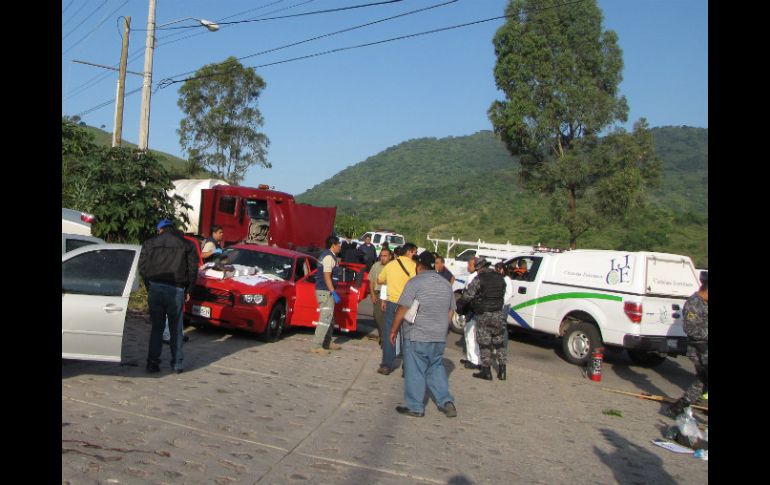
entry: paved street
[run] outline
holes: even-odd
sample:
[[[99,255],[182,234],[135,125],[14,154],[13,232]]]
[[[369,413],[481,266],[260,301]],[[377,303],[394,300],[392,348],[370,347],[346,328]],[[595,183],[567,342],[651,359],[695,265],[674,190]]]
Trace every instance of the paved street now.
[[[62,360],[62,482],[76,484],[109,483],[153,483],[398,484],[607,483],[707,484],[708,462],[668,451],[651,444],[673,420],[665,416],[659,403],[608,392],[603,387],[679,397],[694,374],[691,363],[685,358],[670,359],[653,370],[632,365],[624,354],[607,354],[601,383],[592,382],[558,354],[558,340],[517,333],[509,343],[508,380],[487,382],[476,379],[458,363],[462,356],[461,335],[449,334],[445,361],[459,416],[449,420],[430,402],[422,419],[398,415],[394,409],[403,400],[403,382],[400,371],[385,377],[376,373],[381,354],[376,341],[365,337],[374,334],[369,301],[363,303],[359,315],[360,332],[353,336],[335,335],[344,348],[325,357],[309,354],[312,329],[290,330],[279,343],[265,344],[252,335],[215,329],[187,329],[190,340],[185,346],[185,373],[170,373],[168,346],[164,346],[162,372],[146,375],[144,367],[150,326],[146,315],[132,314],[127,319],[122,364]],[[602,413],[609,410],[621,411],[622,417]]]

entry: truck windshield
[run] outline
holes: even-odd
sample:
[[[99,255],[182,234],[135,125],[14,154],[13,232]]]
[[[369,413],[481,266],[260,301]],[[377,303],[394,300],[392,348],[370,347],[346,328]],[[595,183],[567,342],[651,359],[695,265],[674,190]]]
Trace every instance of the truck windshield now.
[[[458,256],[454,259],[457,261],[462,261],[467,262],[470,258],[475,256],[476,254],[476,250],[469,249],[464,251],[457,255]]]
[[[405,243],[404,238],[401,236],[387,236],[386,239],[391,245],[401,246]]]
[[[247,210],[248,217],[251,219],[260,219],[269,220],[268,213],[267,200],[260,200],[248,199],[245,201]]]
[[[228,264],[236,264],[253,267],[259,272],[267,273],[275,275],[283,279],[288,279],[292,276],[293,258],[257,251],[241,249],[232,249],[225,251]]]

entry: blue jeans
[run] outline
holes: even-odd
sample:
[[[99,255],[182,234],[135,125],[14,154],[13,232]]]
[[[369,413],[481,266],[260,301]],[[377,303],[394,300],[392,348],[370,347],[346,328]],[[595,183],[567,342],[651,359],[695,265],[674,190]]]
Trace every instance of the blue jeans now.
[[[395,350],[395,346],[390,343],[390,334],[394,318],[398,305],[395,303],[387,301],[384,317],[384,330],[382,338],[382,358],[381,367],[386,367],[391,370],[394,370],[394,362],[396,354]]]
[[[445,342],[427,342],[411,341],[407,337],[404,341],[404,353],[405,383],[404,398],[406,406],[413,412],[423,413],[426,386],[430,390],[438,407],[443,407],[449,402],[454,402],[454,398],[449,392],[448,379],[442,359],[445,347]]]
[[[182,315],[184,303],[184,289],[175,286],[162,283],[150,282],[148,293],[148,306],[152,325],[147,362],[149,364],[161,364],[162,338],[167,318],[170,333],[171,369],[176,370],[183,370],[183,326]]]

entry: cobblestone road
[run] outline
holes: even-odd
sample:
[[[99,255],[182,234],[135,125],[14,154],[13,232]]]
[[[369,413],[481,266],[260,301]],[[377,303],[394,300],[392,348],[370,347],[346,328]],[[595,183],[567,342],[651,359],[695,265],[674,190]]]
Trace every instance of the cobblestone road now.
[[[508,381],[479,381],[460,365],[461,336],[449,334],[445,361],[459,416],[448,420],[431,401],[423,418],[405,417],[393,410],[403,399],[403,381],[398,371],[386,377],[376,373],[381,354],[376,342],[364,336],[373,329],[365,303],[358,318],[363,331],[354,337],[336,336],[345,349],[324,357],[308,353],[313,330],[292,330],[278,343],[264,344],[249,334],[213,329],[187,329],[190,340],[185,347],[186,373],[173,375],[168,368],[168,346],[164,346],[162,373],[145,374],[144,363],[150,326],[144,315],[128,315],[122,365],[62,360],[62,483],[190,483],[361,484],[602,483],[708,483],[708,462],[666,451],[649,442],[674,422],[663,414],[661,404],[603,391],[601,387],[678,396],[692,377],[692,366],[685,358],[671,359],[654,370],[634,366],[621,354],[608,354],[602,383],[594,383],[556,354],[556,341],[531,335],[515,336],[509,343]],[[609,409],[622,412],[622,417],[602,414]]]

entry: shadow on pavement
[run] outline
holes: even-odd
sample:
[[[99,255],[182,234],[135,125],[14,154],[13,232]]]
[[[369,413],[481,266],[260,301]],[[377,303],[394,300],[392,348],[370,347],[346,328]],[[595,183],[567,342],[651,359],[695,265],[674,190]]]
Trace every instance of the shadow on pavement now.
[[[614,431],[607,429],[600,430],[607,443],[612,445],[614,449],[608,453],[594,446],[594,451],[599,458],[613,473],[617,483],[630,484],[643,484],[647,483],[666,484],[672,484],[676,483],[673,477],[666,472],[661,459],[646,449],[627,440]]]

